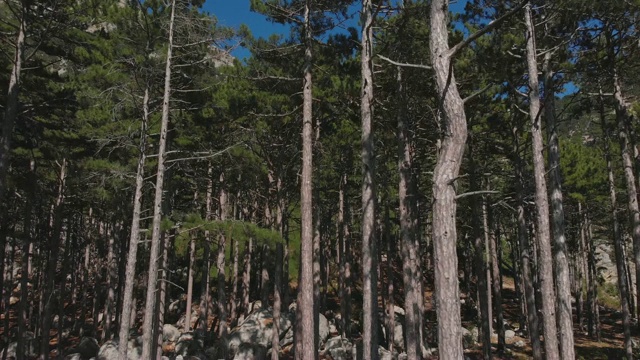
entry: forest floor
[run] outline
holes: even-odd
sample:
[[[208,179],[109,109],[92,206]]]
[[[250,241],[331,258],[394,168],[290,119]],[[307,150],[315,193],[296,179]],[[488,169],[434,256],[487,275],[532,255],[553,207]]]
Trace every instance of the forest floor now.
[[[574,312],[574,330],[576,354],[576,359],[620,359],[624,357],[623,344],[624,339],[620,311],[600,306],[601,334],[601,341],[590,338],[585,330],[578,327]],[[511,278],[504,278],[503,301],[504,316],[507,323],[517,330],[521,312]],[[528,338],[516,335],[514,338],[507,340],[505,355],[496,355],[492,359],[530,359],[532,354]],[[65,339],[63,345],[58,347],[57,340],[57,329],[53,327],[51,333],[51,359],[59,356],[58,349],[63,355],[80,342],[81,337],[71,335]],[[426,307],[425,325],[433,333],[436,328],[436,315],[432,305],[432,289],[427,288],[425,292],[426,298]],[[475,311],[468,300],[462,307],[463,326],[468,329],[475,326]],[[17,304],[13,304],[9,313],[9,328],[12,332],[17,331],[17,320],[16,316]],[[481,345],[477,345],[464,351],[470,359],[482,359]],[[329,310],[339,311],[339,299],[334,295],[328,297],[327,303]],[[497,338],[493,335],[492,340],[494,353],[497,345]],[[632,331],[632,336],[637,337],[640,333],[636,326]],[[0,325],[0,339],[4,339],[4,327]],[[521,341],[525,343],[525,347],[519,347],[515,344]],[[399,297],[393,300],[400,305],[402,299]],[[4,314],[0,314],[0,322],[4,324]],[[428,330],[426,337],[428,342],[431,337]],[[403,284],[399,278],[394,284]],[[86,319],[86,323],[91,323],[93,319]],[[434,344],[428,343],[428,347],[433,348]],[[214,323],[215,319],[210,318],[210,323]],[[288,359],[285,352],[283,359]],[[395,294],[402,293],[396,289]],[[360,299],[354,299],[355,304]],[[99,326],[97,332],[102,331]],[[432,359],[439,359],[435,355]],[[197,310],[198,305],[194,304]]]

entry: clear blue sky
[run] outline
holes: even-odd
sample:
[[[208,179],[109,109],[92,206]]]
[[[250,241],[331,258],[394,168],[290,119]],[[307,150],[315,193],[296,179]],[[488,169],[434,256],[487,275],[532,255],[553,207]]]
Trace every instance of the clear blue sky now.
[[[286,35],[289,31],[287,27],[279,24],[272,23],[266,20],[265,16],[250,11],[250,0],[207,0],[204,5],[204,10],[216,16],[220,24],[224,26],[228,26],[236,29],[242,24],[246,24],[250,29],[254,36],[259,37],[267,37],[274,33]],[[451,1],[451,10],[455,12],[462,12],[468,0]],[[249,53],[246,49],[240,48],[235,50],[232,54],[239,58],[243,58],[248,57]],[[360,6],[356,1],[356,5],[352,6],[351,13],[359,11]],[[355,16],[352,24],[348,24],[348,26],[357,26],[358,16]]]

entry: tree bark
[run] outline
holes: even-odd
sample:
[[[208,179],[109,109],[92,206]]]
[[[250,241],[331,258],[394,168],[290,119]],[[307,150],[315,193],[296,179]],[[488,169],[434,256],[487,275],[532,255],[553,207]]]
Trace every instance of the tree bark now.
[[[186,316],[183,332],[187,332],[191,331],[191,320],[193,292],[193,286],[195,267],[196,253],[195,238],[195,234],[191,234],[189,244],[189,260],[188,275],[187,284],[186,305],[185,317]]]
[[[273,315],[274,327],[271,350],[272,352],[271,360],[278,360],[279,356],[280,344],[279,346],[280,338],[279,336],[280,332],[280,319],[281,307],[282,307],[280,291],[282,284],[282,271],[283,249],[283,244],[279,241],[276,245],[276,257],[275,261],[276,267],[274,277],[274,287],[273,285],[274,292]]]
[[[165,169],[166,148],[169,120],[171,89],[171,66],[173,46],[173,33],[174,25],[176,0],[173,0],[171,4],[171,14],[169,28],[164,90],[161,122],[160,137],[158,148],[158,163],[157,168],[154,201],[154,208],[152,224],[152,235],[149,261],[147,291],[145,306],[145,314],[143,326],[143,336],[142,359],[150,359],[154,350],[151,347],[154,334],[153,322],[156,312],[156,292],[158,276],[158,263],[161,245],[161,228],[163,193]]]
[[[533,360],[543,360],[540,338],[538,311],[536,300],[536,293],[533,276],[532,265],[536,257],[530,255],[535,253],[529,244],[529,235],[525,211],[524,195],[525,190],[524,175],[524,165],[522,160],[519,156],[520,151],[519,138],[519,127],[515,126],[513,130],[514,144],[514,153],[516,157],[514,166],[515,170],[517,202],[517,230],[522,274],[528,329],[529,327],[529,337],[531,341]]]
[[[304,41],[305,45],[304,66],[303,97],[302,164],[301,195],[301,238],[300,261],[299,301],[297,305],[300,313],[299,324],[295,352],[296,359],[313,359],[316,355],[314,336],[314,302],[313,263],[313,195],[312,180],[313,158],[313,137],[312,88],[312,57],[311,0],[306,0],[304,10]]]
[[[343,174],[340,179],[339,194],[339,203],[338,218],[339,236],[338,238],[340,250],[340,269],[339,273],[340,279],[340,290],[341,326],[341,333],[343,338],[350,338],[350,333],[349,329],[350,321],[350,299],[351,295],[350,278],[350,263],[348,255],[348,242],[349,232],[348,225],[345,219],[347,211],[345,200],[345,195],[347,184],[347,175]]]
[[[555,117],[555,87],[553,78],[554,74],[551,63],[551,52],[547,52],[544,57],[543,66],[545,97],[545,117],[549,142],[548,153],[549,171],[551,183],[551,195],[553,243],[556,288],[557,286],[556,300],[558,329],[560,336],[560,348],[562,360],[575,359],[572,311],[571,299],[572,295],[565,231],[565,218],[563,205],[562,182],[560,163],[560,152]]]
[[[497,328],[498,344],[496,350],[498,354],[503,354],[506,346],[504,317],[503,313],[502,292],[502,282],[499,251],[498,246],[500,240],[498,230],[497,219],[490,217],[486,197],[483,201],[483,221],[488,244],[489,256],[489,263],[491,267],[491,282],[493,299],[492,304],[495,315]]]
[[[489,281],[490,270],[488,260],[486,229],[483,223],[483,205],[480,199],[476,195],[472,200],[472,231],[474,251],[474,266],[479,307],[478,328],[480,332],[478,340],[482,342],[482,354],[485,359],[491,359],[492,348],[491,347],[492,323],[491,310],[491,295]],[[470,183],[471,191],[480,191],[480,186],[477,181],[482,178],[479,173],[475,159],[476,154],[474,154],[473,137],[469,140],[470,166]]]
[[[29,258],[29,249],[33,239],[32,218],[33,206],[37,183],[35,180],[35,158],[30,159],[30,176],[28,177],[27,194],[25,206],[23,229],[24,235],[22,249],[22,256],[20,288],[20,299],[18,311],[18,336],[16,356],[17,360],[23,360],[26,358],[25,349],[25,332],[27,328],[28,319],[27,314],[27,307],[29,302],[28,297],[28,288],[29,274],[28,270]]]
[[[5,111],[0,139],[0,201],[3,201],[6,190],[7,184],[6,180],[8,171],[11,152],[11,143],[14,126],[17,116],[19,101],[18,97],[20,88],[22,64],[23,63],[26,33],[26,21],[25,17],[26,5],[23,5],[21,10],[23,13],[19,21],[18,32],[16,36],[14,55],[11,74],[9,79],[9,83]]]
[[[618,137],[620,144],[624,172],[626,183],[628,198],[628,205],[631,228],[631,233],[633,241],[634,260],[636,267],[636,279],[637,287],[640,288],[640,207],[638,200],[637,191],[632,153],[632,147],[629,132],[630,116],[630,106],[626,101],[622,93],[622,88],[615,64],[611,64],[614,84],[614,98],[616,102],[615,111],[618,124]],[[640,292],[639,290],[637,303],[640,305]],[[614,54],[609,56],[613,58]]]
[[[45,299],[42,323],[41,358],[45,360],[49,358],[50,328],[52,319],[53,302],[55,298],[53,292],[55,284],[55,278],[57,267],[58,257],[60,249],[61,235],[63,223],[63,209],[66,189],[67,163],[65,158],[60,165],[60,172],[58,178],[58,192],[53,213],[53,227],[51,233],[49,255],[47,262],[44,291],[42,295]]]
[[[203,259],[201,294],[199,316],[199,324],[200,330],[204,333],[206,333],[208,329],[208,321],[210,302],[210,294],[211,246],[211,233],[209,230],[205,230],[204,237],[205,237]],[[211,162],[208,162],[207,167],[207,183],[205,205],[205,220],[207,223],[211,221],[213,217],[213,177],[213,167]],[[232,312],[233,317],[234,312]]]
[[[225,250],[226,246],[226,234],[222,233],[218,238],[217,270],[218,312],[218,330],[217,332],[218,338],[223,338],[227,333],[227,305],[225,288],[226,284],[225,268],[226,266],[226,254]],[[228,194],[225,188],[224,174],[220,174],[220,179],[221,187],[219,195],[220,211],[220,221],[224,223],[227,219],[229,215],[229,207]]]
[[[431,18],[430,49],[442,114],[442,124],[443,134],[433,177],[433,254],[435,273],[435,298],[438,328],[439,355],[448,359],[463,359],[459,290],[458,273],[456,215],[456,192],[454,186],[459,173],[467,137],[467,127],[463,101],[459,94],[452,65],[448,37],[449,26],[448,21],[449,0],[433,0],[431,4]]]
[[[398,190],[401,246],[403,279],[405,302],[405,336],[407,359],[412,360],[422,358],[422,342],[419,337],[421,332],[422,324],[420,313],[420,304],[422,300],[421,291],[416,285],[422,281],[418,271],[421,266],[421,253],[417,236],[416,200],[415,187],[412,174],[413,162],[411,151],[409,126],[406,111],[407,104],[405,87],[402,77],[402,67],[397,67],[397,88],[399,104],[397,133],[398,143],[398,158],[399,180]]]
[[[540,257],[538,262],[539,268],[540,287],[542,294],[542,303],[545,355],[548,360],[560,359],[556,321],[555,295],[553,269],[553,258],[550,235],[549,212],[549,205],[545,175],[544,147],[542,138],[541,113],[538,76],[538,67],[536,57],[535,32],[531,12],[531,2],[525,6],[525,21],[527,29],[527,45],[526,49],[529,80],[529,111],[531,126],[535,186],[536,226]]]
[[[362,78],[361,103],[362,139],[361,143],[362,149],[362,254],[362,269],[363,281],[362,285],[363,305],[363,359],[369,359],[374,360],[378,359],[378,342],[377,305],[378,301],[377,292],[377,246],[375,226],[376,195],[375,190],[375,161],[372,125],[373,117],[373,79],[372,60],[373,34],[373,13],[371,0],[363,0],[361,13],[362,33],[361,74]]]
[[[133,302],[133,291],[136,274],[136,266],[138,246],[140,235],[140,221],[144,181],[144,169],[146,158],[147,132],[147,128],[149,113],[149,85],[146,86],[143,101],[143,113],[142,117],[138,160],[136,176],[136,183],[133,204],[133,210],[127,259],[120,324],[119,331],[119,342],[118,349],[121,358],[127,359],[127,347],[131,322]]]
[[[610,152],[609,138],[604,115],[604,103],[601,95],[600,101],[601,113],[601,125],[604,136],[603,140],[605,160],[607,165],[608,181],[610,195],[613,232],[614,242],[614,249],[616,260],[617,279],[619,291],[622,315],[622,319],[624,338],[624,348],[627,360],[633,360],[633,351],[631,337],[631,321],[628,298],[629,298],[625,265],[623,237],[621,233],[620,225],[618,219],[618,215],[616,195],[616,186]],[[621,150],[625,151],[624,146]]]

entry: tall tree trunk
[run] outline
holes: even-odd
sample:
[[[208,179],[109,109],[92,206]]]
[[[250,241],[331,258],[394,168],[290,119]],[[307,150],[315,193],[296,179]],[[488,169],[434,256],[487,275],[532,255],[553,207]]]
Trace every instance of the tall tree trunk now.
[[[143,327],[143,336],[142,359],[150,359],[154,350],[151,348],[154,335],[154,315],[157,314],[156,303],[156,292],[158,276],[158,260],[160,254],[161,242],[161,228],[163,195],[167,139],[169,120],[171,89],[171,66],[173,46],[173,35],[176,0],[173,0],[171,4],[171,14],[169,28],[164,90],[161,122],[160,137],[158,147],[158,163],[157,168],[154,201],[154,208],[152,224],[152,234],[149,261],[147,290],[145,306],[145,313]]]
[[[529,111],[531,126],[535,187],[536,221],[540,258],[538,262],[539,268],[540,286],[542,294],[542,303],[545,355],[548,360],[560,359],[556,321],[555,295],[553,269],[553,258],[550,235],[549,212],[549,205],[545,175],[544,147],[542,135],[540,97],[539,93],[538,68],[536,57],[535,32],[531,12],[531,3],[529,2],[525,9],[525,21],[527,29],[527,45],[526,49],[529,80],[529,100],[530,106]]]
[[[144,169],[146,158],[147,132],[147,128],[149,113],[149,87],[147,84],[143,99],[143,111],[141,125],[140,138],[135,190],[133,202],[133,209],[126,268],[119,333],[119,342],[118,349],[121,358],[126,359],[127,357],[128,342],[131,323],[133,303],[133,289],[136,277],[136,266],[138,246],[140,238],[140,221],[144,181]],[[84,281],[89,281],[86,277]]]
[[[455,182],[458,177],[467,138],[467,127],[463,101],[458,91],[454,73],[449,44],[448,0],[433,0],[431,4],[431,17],[430,50],[442,113],[442,139],[433,176],[433,255],[435,271],[435,298],[438,328],[439,355],[448,359],[463,359],[459,290],[458,275],[456,212],[456,199]]]
[[[485,230],[483,223],[483,205],[481,201],[477,196],[472,199],[472,218],[474,254],[476,285],[479,301],[479,326],[482,345],[482,354],[485,359],[491,359],[492,348],[491,347],[492,323],[490,299],[491,295],[489,282],[490,268],[488,267],[487,240]],[[478,171],[473,150],[473,141],[470,141],[468,146],[470,155],[470,173],[471,171],[470,186],[472,191],[480,191],[480,186],[477,181],[482,178]],[[474,140],[472,136],[470,140]]]
[[[517,228],[520,257],[522,273],[522,280],[526,307],[527,321],[532,349],[533,360],[543,360],[542,348],[540,340],[538,310],[536,299],[536,293],[533,276],[532,265],[535,261],[535,256],[530,256],[536,252],[532,250],[529,241],[530,236],[528,230],[527,221],[525,217],[525,200],[523,195],[525,191],[524,174],[524,167],[522,159],[516,157],[515,173],[517,188]],[[514,154],[520,154],[519,135],[520,137],[518,126],[513,128],[514,144]]]
[[[549,141],[548,156],[551,185],[551,195],[553,242],[555,273],[555,279],[557,290],[556,296],[557,308],[557,321],[560,338],[560,348],[562,360],[569,360],[575,358],[572,314],[570,276],[566,242],[560,162],[560,152],[555,117],[555,87],[553,78],[554,74],[551,63],[551,52],[547,52],[544,57],[543,66],[545,97],[545,103],[544,107]]]
[[[169,234],[165,231],[162,232],[161,239],[162,249],[160,270],[161,274],[159,278],[156,302],[157,309],[154,316],[155,316],[154,323],[155,333],[153,339],[153,344],[151,348],[152,353],[155,349],[156,359],[162,359],[162,343],[163,333],[164,317],[166,305],[167,286],[168,282],[167,270],[169,266],[169,255],[168,253],[171,240],[175,238],[175,231],[173,228]]]
[[[316,355],[314,336],[314,326],[313,269],[313,213],[312,209],[313,193],[312,185],[313,153],[312,79],[312,57],[311,0],[306,0],[304,11],[304,28],[305,44],[304,67],[303,97],[302,166],[301,195],[301,239],[300,262],[300,278],[298,292],[298,306],[300,318],[296,321],[300,324],[298,328],[300,332],[296,338],[295,359],[313,359]]]
[[[253,238],[250,237],[248,241],[245,245],[244,264],[243,280],[242,289],[242,316],[239,321],[241,322],[249,313],[250,290],[251,278],[251,266],[252,256]]]
[[[363,305],[363,359],[378,360],[378,327],[377,320],[378,316],[377,277],[377,245],[375,225],[376,221],[375,162],[373,134],[372,128],[373,116],[373,81],[372,58],[373,36],[373,8],[371,0],[363,0],[361,13],[362,33],[361,74],[362,80],[361,103],[362,138],[361,144],[362,148],[362,245],[362,269],[363,281],[362,285]]]
[[[421,350],[422,344],[420,336],[422,325],[420,310],[420,305],[422,301],[421,290],[415,285],[422,282],[418,271],[421,266],[421,253],[417,236],[416,203],[412,173],[413,163],[411,151],[409,126],[406,111],[407,102],[404,82],[402,78],[402,67],[397,67],[397,87],[399,104],[397,133],[398,143],[398,158],[399,180],[398,190],[402,263],[403,279],[405,302],[405,336],[407,359],[412,360],[422,358]]]
[[[632,154],[632,147],[629,133],[630,121],[630,106],[626,101],[622,93],[622,88],[615,64],[613,58],[613,50],[611,50],[611,57],[614,86],[614,98],[616,102],[615,112],[618,125],[618,138],[620,143],[624,173],[627,187],[629,213],[633,243],[634,257],[636,268],[636,279],[637,287],[640,288],[640,206],[639,206]],[[640,290],[637,303],[640,305]]]
[[[623,237],[620,228],[618,217],[616,194],[616,188],[612,163],[611,158],[608,131],[606,126],[603,107],[604,107],[604,102],[601,95],[600,101],[601,113],[601,125],[604,136],[603,140],[605,160],[607,165],[608,181],[610,195],[614,243],[616,262],[617,277],[622,315],[622,319],[624,338],[624,348],[627,360],[633,360],[633,352],[631,338],[631,322],[628,299],[629,298],[625,265]],[[624,146],[621,150],[625,151]]]
[[[339,284],[340,288],[341,326],[341,333],[343,338],[350,338],[350,333],[349,329],[350,323],[350,301],[351,289],[349,280],[350,278],[350,264],[348,254],[348,226],[345,219],[347,211],[345,199],[345,195],[347,184],[347,175],[343,174],[340,179],[339,194],[338,226],[339,238],[338,236],[340,255],[340,272],[339,270],[340,282]]]
[[[189,262],[188,271],[187,288],[186,301],[185,322],[183,331],[187,332],[191,331],[192,306],[193,294],[193,287],[196,257],[195,234],[191,234],[189,244]]]
[[[109,226],[109,230],[107,230],[106,234],[108,238],[107,243],[106,277],[106,284],[107,296],[105,300],[103,320],[104,318],[104,323],[102,335],[102,341],[106,341],[110,340],[111,334],[111,326],[113,314],[113,309],[115,298],[114,278],[117,276],[115,262],[115,232],[112,226]]]
[[[226,283],[225,271],[226,263],[226,254],[225,250],[226,246],[226,234],[220,234],[218,238],[217,270],[218,312],[218,319],[219,321],[217,334],[219,338],[223,338],[227,333],[227,305],[225,289]],[[225,188],[224,179],[224,174],[220,174],[220,179],[221,187],[219,195],[220,211],[220,221],[225,222],[229,215],[229,209],[228,194]]]
[[[55,278],[60,247],[62,227],[63,225],[63,210],[66,187],[67,165],[65,158],[60,165],[60,171],[58,179],[58,193],[53,213],[53,227],[51,233],[49,253],[47,264],[43,296],[45,297],[44,312],[42,322],[41,358],[45,360],[49,359],[49,350],[51,319],[53,307],[53,302],[55,298],[53,293],[55,282]]]
[[[271,360],[278,360],[279,356],[280,344],[279,346],[280,338],[279,336],[280,332],[280,316],[282,304],[281,301],[280,291],[282,284],[282,271],[283,249],[283,244],[279,241],[276,245],[276,252],[275,265],[276,263],[274,278],[273,294],[274,298],[273,309],[273,318],[274,324],[271,350],[272,352]]]
[[[25,207],[23,229],[24,235],[22,249],[21,279],[20,282],[20,299],[18,311],[18,336],[16,356],[17,360],[23,360],[26,358],[25,349],[25,334],[27,327],[28,320],[27,313],[27,307],[29,302],[28,298],[29,294],[28,289],[29,274],[28,270],[29,258],[29,249],[32,242],[33,231],[32,226],[32,218],[33,206],[37,183],[35,180],[35,158],[30,159],[30,176],[28,177],[27,194]]]
[[[18,96],[20,88],[20,80],[23,60],[24,56],[26,24],[25,14],[27,6],[23,4],[21,9],[22,15],[19,21],[18,32],[16,36],[14,55],[8,90],[5,111],[0,139],[0,201],[4,201],[4,197],[7,185],[6,181],[9,165],[11,150],[11,143],[14,125],[17,118],[19,100]]]
[[[503,311],[502,294],[502,280],[500,268],[500,259],[498,245],[500,240],[498,230],[497,219],[490,217],[489,211],[486,198],[483,201],[483,219],[485,231],[485,236],[487,237],[489,257],[489,263],[491,267],[491,282],[493,299],[492,304],[496,316],[497,332],[498,338],[497,353],[501,355],[504,351],[506,342],[505,335],[505,327]]]
[[[209,230],[205,230],[205,239],[203,257],[202,280],[199,318],[199,326],[202,332],[206,333],[208,329],[208,321],[210,298],[210,290],[211,250],[211,233]],[[209,161],[207,165],[207,182],[205,206],[205,221],[210,222],[213,217],[213,167],[211,162]],[[231,314],[233,316],[235,308],[232,308]],[[233,301],[231,303],[235,305]],[[237,277],[237,272],[235,274]]]

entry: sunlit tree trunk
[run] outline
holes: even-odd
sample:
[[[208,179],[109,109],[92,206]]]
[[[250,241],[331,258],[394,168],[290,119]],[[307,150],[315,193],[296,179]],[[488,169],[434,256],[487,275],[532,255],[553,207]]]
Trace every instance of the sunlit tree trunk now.
[[[560,336],[560,346],[561,356],[563,360],[575,359],[571,297],[571,285],[566,240],[560,162],[560,153],[558,137],[556,126],[554,73],[551,67],[551,52],[547,52],[544,57],[543,69],[545,96],[545,103],[544,107],[549,143],[548,149],[549,171],[551,186],[551,197],[553,241],[555,280],[557,289],[556,298],[558,329]]]
[[[616,186],[610,152],[609,138],[604,116],[604,100],[600,98],[601,114],[603,115],[600,117],[602,130],[604,135],[603,144],[604,142],[604,153],[607,166],[608,182],[610,195],[612,220],[614,243],[614,249],[616,261],[617,278],[622,315],[622,321],[624,337],[624,349],[627,360],[633,360],[633,351],[631,337],[631,320],[629,306],[629,302],[628,285],[625,267],[624,248],[623,239],[618,218]]]
[[[376,206],[375,179],[375,161],[372,125],[373,119],[373,77],[372,60],[373,34],[373,8],[371,0],[363,0],[361,13],[362,33],[361,73],[362,79],[361,106],[362,136],[362,162],[363,166],[362,197],[362,271],[363,281],[362,285],[363,307],[363,359],[378,359],[378,340],[377,305],[378,301],[377,292],[377,243],[375,231],[376,217],[375,210]]]
[[[543,360],[540,338],[538,310],[536,299],[536,294],[533,277],[535,272],[532,268],[535,261],[534,249],[530,245],[530,236],[525,215],[525,200],[524,196],[525,188],[524,166],[523,161],[520,157],[516,157],[514,166],[515,170],[517,202],[517,227],[518,241],[522,273],[522,282],[524,290],[524,296],[526,308],[526,313],[529,336],[531,343],[533,360]],[[513,130],[514,145],[513,150],[514,154],[520,154],[520,149],[519,141],[520,133],[519,126],[515,126]]]
[[[442,113],[441,121],[443,133],[433,177],[433,254],[435,273],[435,300],[438,328],[439,356],[448,359],[463,359],[461,324],[458,273],[456,214],[456,199],[455,182],[459,173],[467,137],[467,127],[463,101],[458,91],[451,58],[449,44],[448,0],[432,0],[431,7],[430,51]]]
[[[305,45],[304,66],[303,99],[302,160],[301,199],[301,239],[300,262],[300,278],[298,290],[298,306],[300,317],[296,319],[298,323],[296,337],[295,355],[296,359],[313,359],[316,355],[314,336],[314,326],[313,241],[313,220],[312,203],[313,199],[312,182],[313,135],[312,92],[312,57],[311,0],[305,0],[304,11],[304,41]]]
[[[217,272],[218,310],[218,321],[219,319],[217,335],[220,339],[225,336],[227,332],[227,305],[225,288],[226,284],[225,270],[226,264],[226,254],[225,250],[226,246],[226,234],[220,234],[218,237]],[[229,215],[229,207],[228,194],[225,188],[224,179],[224,174],[220,174],[220,181],[221,187],[219,195],[220,213],[220,221],[224,223],[227,219]]]
[[[141,124],[139,151],[136,178],[136,182],[133,203],[133,210],[127,259],[120,324],[119,331],[119,344],[118,348],[121,358],[127,358],[127,345],[129,337],[129,332],[131,324],[132,310],[134,306],[133,299],[133,291],[136,275],[135,267],[136,268],[138,245],[140,238],[140,221],[144,180],[144,167],[146,159],[147,127],[149,112],[149,88],[147,85],[143,99],[143,112]]]
[[[160,138],[158,146],[156,178],[153,212],[151,246],[149,260],[147,291],[145,306],[145,313],[143,327],[143,336],[142,359],[150,359],[155,349],[151,348],[154,335],[154,316],[157,312],[156,301],[156,294],[158,275],[158,265],[161,246],[161,228],[163,195],[165,168],[166,149],[169,120],[171,89],[171,66],[173,46],[173,35],[176,0],[173,0],[171,4],[171,15],[170,19],[166,62],[165,75],[165,81],[162,111]]]
[[[549,205],[545,175],[544,145],[542,135],[541,110],[540,101],[534,25],[531,13],[531,3],[528,3],[525,9],[526,36],[527,42],[526,50],[529,79],[529,111],[531,126],[535,188],[536,220],[538,247],[540,257],[538,262],[541,293],[542,293],[542,308],[544,335],[545,356],[549,360],[556,360],[560,358],[556,320],[556,292],[554,287],[553,260],[549,219]]]

